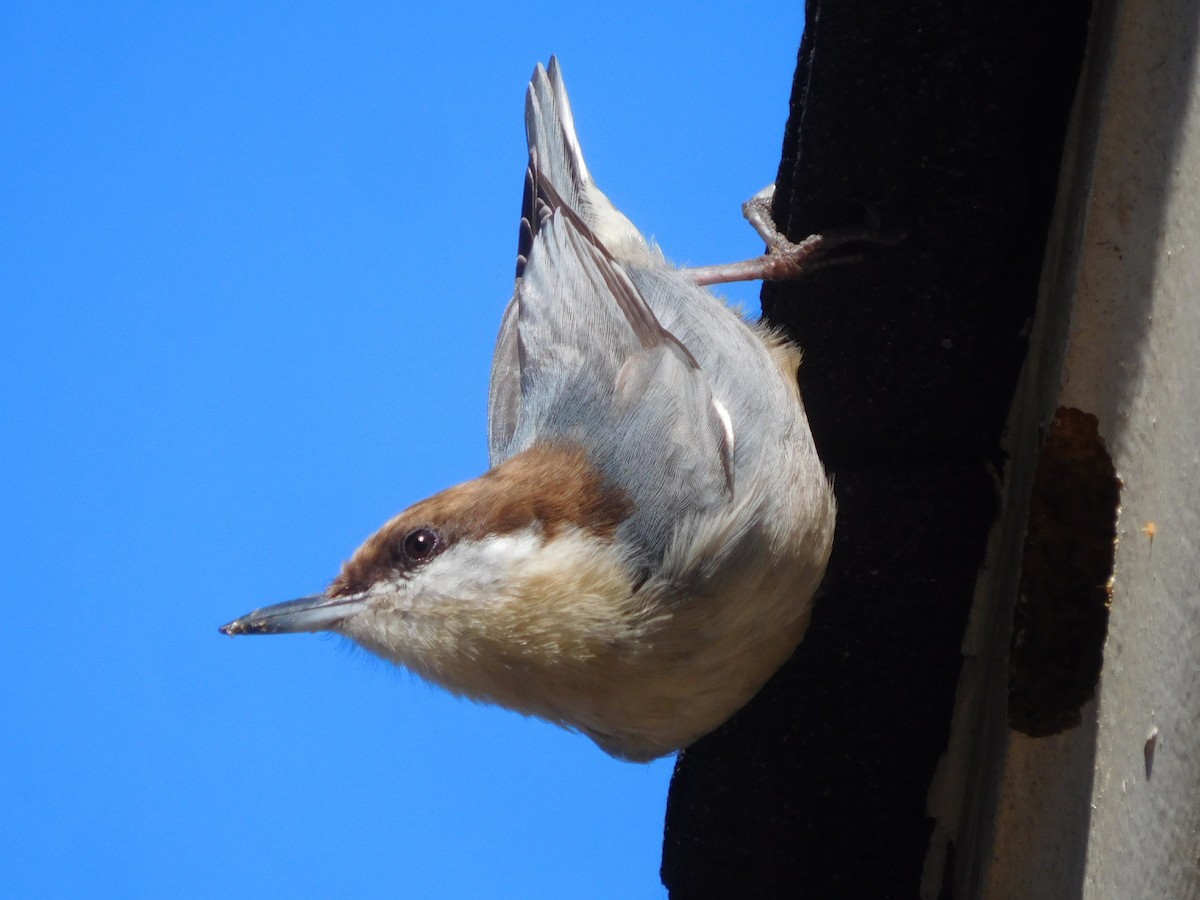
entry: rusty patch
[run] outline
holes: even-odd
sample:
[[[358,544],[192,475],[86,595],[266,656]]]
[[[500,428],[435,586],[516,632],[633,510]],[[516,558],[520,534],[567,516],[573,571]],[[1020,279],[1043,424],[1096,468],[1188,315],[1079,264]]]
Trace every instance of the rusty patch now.
[[[1046,436],[1035,476],[1010,651],[1008,717],[1011,728],[1037,738],[1058,733],[1080,724],[1080,708],[1093,696],[1101,672],[1111,596],[1120,483],[1098,428],[1098,418],[1074,408],[1058,408]]]

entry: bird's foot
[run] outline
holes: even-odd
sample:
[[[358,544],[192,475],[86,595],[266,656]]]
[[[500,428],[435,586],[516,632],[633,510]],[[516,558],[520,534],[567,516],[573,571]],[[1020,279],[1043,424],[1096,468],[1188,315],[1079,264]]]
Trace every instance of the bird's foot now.
[[[798,242],[790,241],[776,226],[771,211],[775,188],[772,183],[743,204],[743,214],[767,245],[768,252],[752,259],[724,265],[687,268],[682,270],[698,285],[755,280],[783,281],[798,278],[821,267],[854,261],[861,258],[860,254],[829,254],[833,250],[854,243],[895,243],[900,237],[886,237],[881,234],[878,212],[868,207],[864,221],[860,225],[830,230],[820,234],[812,234]]]

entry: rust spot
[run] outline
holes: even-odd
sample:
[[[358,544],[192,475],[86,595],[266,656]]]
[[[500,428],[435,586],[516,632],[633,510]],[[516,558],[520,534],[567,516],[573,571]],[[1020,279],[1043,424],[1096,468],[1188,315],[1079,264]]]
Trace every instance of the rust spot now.
[[[1010,651],[1008,717],[1011,728],[1037,738],[1058,733],[1080,724],[1080,708],[1093,696],[1102,667],[1111,593],[1120,484],[1098,428],[1098,418],[1074,408],[1058,408],[1045,438],[1034,481]]]

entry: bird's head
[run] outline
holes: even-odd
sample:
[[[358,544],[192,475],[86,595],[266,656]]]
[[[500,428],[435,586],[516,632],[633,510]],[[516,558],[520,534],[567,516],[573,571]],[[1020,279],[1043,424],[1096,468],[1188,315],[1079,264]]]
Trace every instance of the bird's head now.
[[[647,603],[638,599],[634,574],[617,549],[616,530],[629,513],[628,499],[604,483],[580,448],[559,443],[527,450],[485,474],[419,502],[385,524],[359,548],[324,592],[258,609],[220,628],[227,635],[329,631],[346,636],[372,651],[458,693],[561,722],[568,719],[564,708],[580,701],[547,695],[570,690],[573,671],[584,670],[598,658],[637,647],[649,619]]]

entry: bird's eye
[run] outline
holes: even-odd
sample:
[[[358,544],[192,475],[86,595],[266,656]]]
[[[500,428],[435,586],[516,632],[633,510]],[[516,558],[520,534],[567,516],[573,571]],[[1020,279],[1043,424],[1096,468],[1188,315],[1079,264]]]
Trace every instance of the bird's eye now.
[[[408,533],[404,538],[402,544],[403,555],[409,562],[423,562],[435,555],[441,548],[441,538],[437,532],[429,528],[418,528]]]

